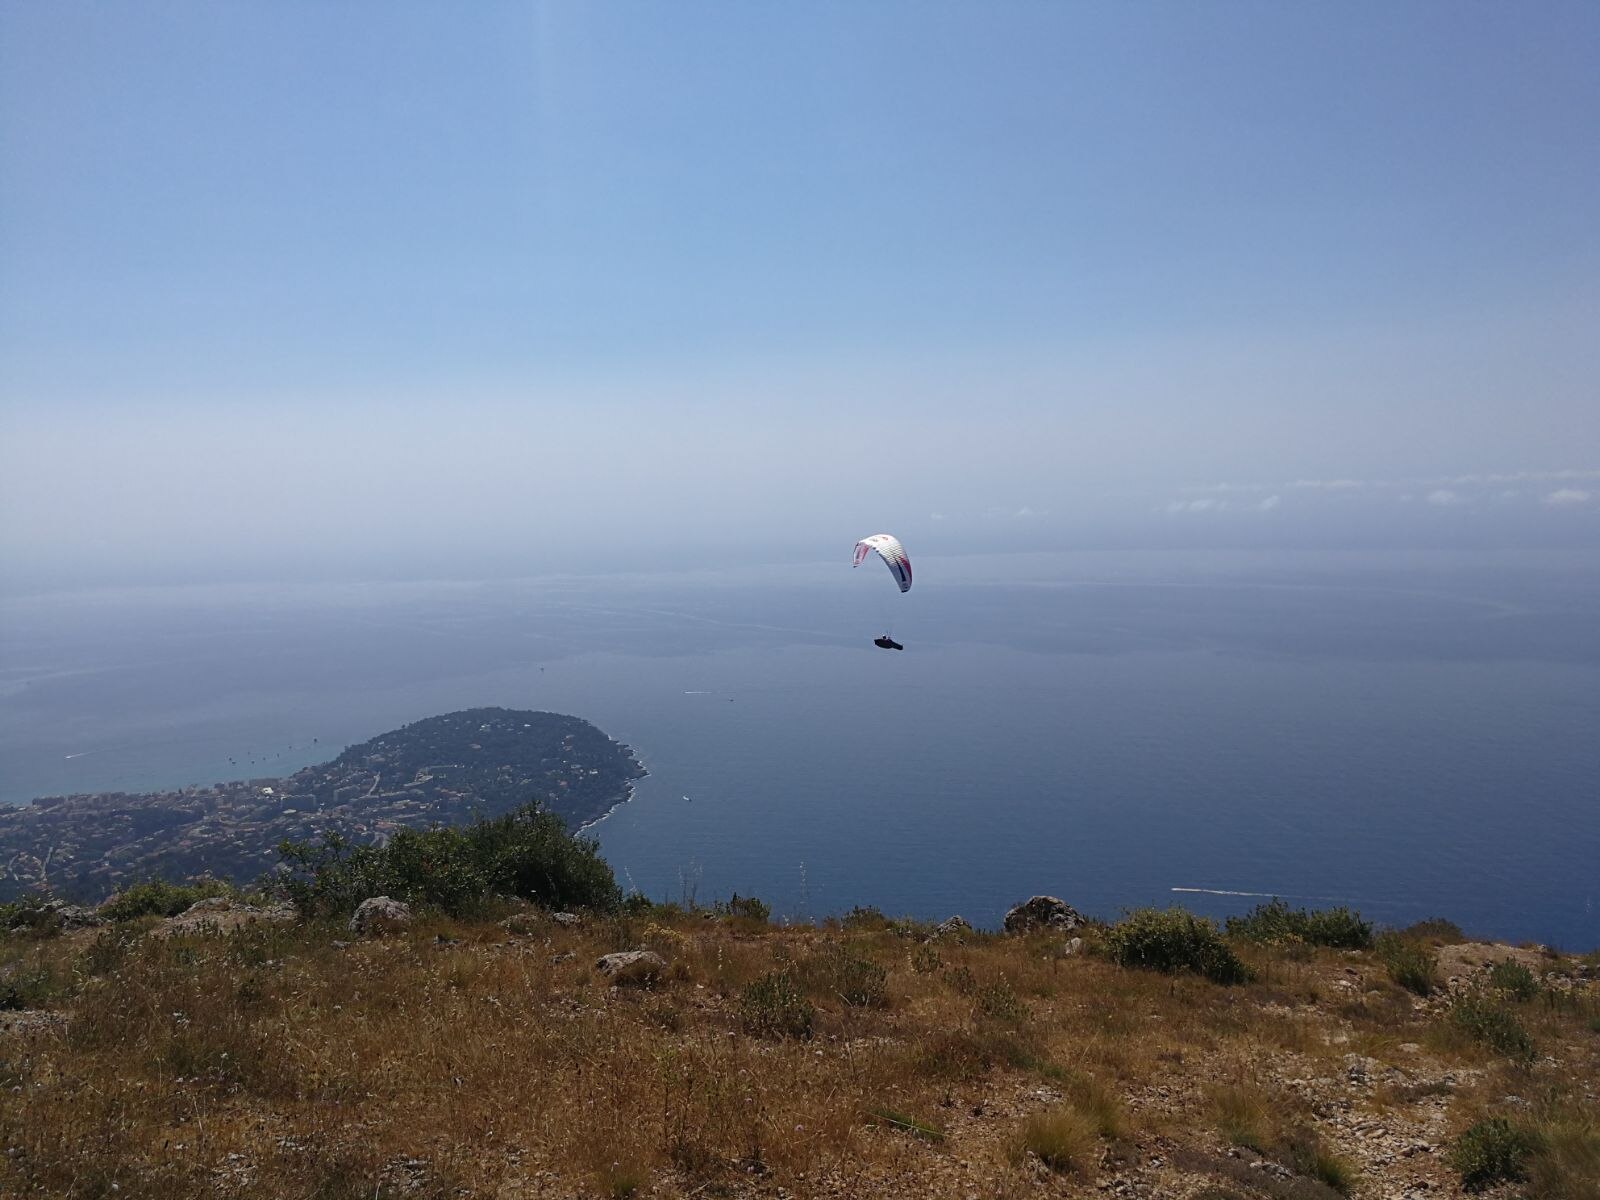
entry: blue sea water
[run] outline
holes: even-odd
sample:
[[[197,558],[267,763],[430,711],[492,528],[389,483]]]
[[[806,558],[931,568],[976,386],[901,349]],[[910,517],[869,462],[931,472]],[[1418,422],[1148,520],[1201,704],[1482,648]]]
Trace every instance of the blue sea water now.
[[[901,598],[886,575],[837,563],[509,582],[217,587],[64,594],[0,600],[0,803],[74,791],[141,790],[286,773],[411,719],[488,703],[575,713],[635,748],[649,771],[632,800],[592,828],[622,882],[660,900],[759,894],[787,917],[818,917],[861,905],[933,919],[956,913],[990,926],[1019,898],[1047,891],[1094,915],[1174,902],[1221,917],[1276,895],[1314,906],[1347,902],[1388,925],[1442,914],[1483,935],[1588,949],[1600,941],[1600,568],[1591,558],[1549,555],[1184,555],[1168,553],[918,558],[917,587]],[[891,626],[905,653],[875,650],[870,638]]]

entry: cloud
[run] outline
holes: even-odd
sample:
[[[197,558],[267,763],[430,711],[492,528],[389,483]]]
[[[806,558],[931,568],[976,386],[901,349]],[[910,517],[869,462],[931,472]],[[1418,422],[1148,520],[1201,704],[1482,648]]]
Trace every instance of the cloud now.
[[[992,506],[988,509],[986,514],[989,519],[1007,519],[1016,520],[1045,517],[1049,515],[1049,509],[1037,509],[1025,504],[1018,508],[1014,509],[1003,506]]]
[[[1169,503],[1166,507],[1166,511],[1170,513],[1220,511],[1228,507],[1227,502],[1208,497],[1191,500],[1179,500]]]
[[[1568,507],[1587,503],[1591,499],[1592,493],[1586,490],[1574,488],[1562,488],[1545,495],[1543,502],[1547,505],[1554,507]]]
[[[1266,497],[1261,500],[1257,506],[1258,510],[1263,512],[1275,510],[1281,504],[1281,497],[1275,494]]]
[[[944,521],[946,518],[942,512],[932,512],[930,515],[930,520],[935,521]]]
[[[1440,488],[1427,493],[1426,499],[1429,504],[1441,507],[1450,507],[1465,503],[1464,498],[1458,493],[1452,490]]]
[[[1600,479],[1600,468],[1583,469],[1538,470],[1396,478],[1303,478],[1277,483],[1231,481],[1184,487],[1178,490],[1191,493],[1224,494],[1228,493],[1277,492],[1288,489],[1340,492],[1363,490],[1480,488],[1531,483],[1554,483]]]

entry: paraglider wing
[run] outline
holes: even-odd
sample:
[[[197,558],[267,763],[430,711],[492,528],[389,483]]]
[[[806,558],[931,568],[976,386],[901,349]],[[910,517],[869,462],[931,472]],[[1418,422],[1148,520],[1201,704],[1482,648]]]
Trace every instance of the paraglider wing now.
[[[897,538],[888,534],[874,534],[860,540],[855,546],[853,566],[859,566],[869,553],[876,552],[888,567],[902,593],[909,591],[912,584],[912,571],[909,559]]]

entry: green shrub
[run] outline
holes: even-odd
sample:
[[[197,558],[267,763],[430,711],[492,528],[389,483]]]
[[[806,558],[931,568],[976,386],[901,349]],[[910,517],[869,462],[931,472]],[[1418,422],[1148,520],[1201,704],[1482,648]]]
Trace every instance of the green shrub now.
[[[234,889],[223,881],[205,879],[189,883],[173,883],[157,877],[131,885],[99,906],[99,915],[113,921],[126,921],[148,916],[173,917],[183,912],[201,899],[233,894]]]
[[[835,996],[849,1007],[884,1007],[887,1003],[887,970],[869,959],[852,953],[844,945],[829,943],[805,961],[802,972],[804,981],[813,991]]]
[[[1516,1001],[1526,1001],[1535,997],[1540,989],[1539,983],[1527,967],[1513,959],[1506,958],[1492,967],[1488,975],[1488,981],[1491,987]]]
[[[1432,994],[1440,985],[1436,958],[1433,952],[1409,937],[1392,933],[1385,933],[1376,938],[1375,947],[1380,958],[1384,962],[1392,981],[1417,995],[1425,997]]]
[[[1485,992],[1476,989],[1457,996],[1450,1006],[1449,1018],[1453,1026],[1472,1039],[1514,1060],[1526,1063],[1532,1062],[1535,1053],[1532,1038],[1510,1010]]]
[[[846,1005],[852,1007],[883,1007],[887,1005],[887,972],[885,968],[867,959],[843,955],[837,964],[835,976],[835,991]]]
[[[763,924],[769,922],[771,910],[769,905],[754,896],[741,897],[735,892],[724,905],[719,906],[722,912],[730,918],[747,920]]]
[[[1245,916],[1227,918],[1226,927],[1228,935],[1266,944],[1304,943],[1344,949],[1366,949],[1372,944],[1372,924],[1361,919],[1358,913],[1344,907],[1316,911],[1292,910],[1278,898],[1258,906]]]
[[[975,995],[976,1008],[982,1015],[1007,1023],[1018,1023],[1026,1014],[1026,1010],[1009,981],[1003,979],[994,983],[977,988]]]
[[[503,816],[464,827],[397,831],[384,846],[353,846],[337,835],[326,835],[320,845],[284,842],[278,852],[292,872],[282,887],[307,917],[348,913],[368,897],[384,895],[461,917],[482,909],[492,896],[511,896],[552,908],[580,907],[612,912],[621,906],[622,894],[608,865],[598,856],[598,842],[571,834],[559,817],[532,803]]]
[[[889,929],[892,923],[881,910],[873,906],[854,906],[843,917],[843,925],[845,929],[857,932],[877,932]]]
[[[1460,1174],[1463,1189],[1469,1192],[1480,1192],[1498,1183],[1520,1181],[1526,1178],[1526,1162],[1536,1148],[1535,1139],[1526,1131],[1511,1124],[1503,1118],[1492,1118],[1474,1124],[1461,1135],[1448,1153],[1446,1162]]]
[[[964,965],[959,964],[945,971],[944,978],[951,988],[959,994],[969,996],[974,995],[978,989],[977,981],[972,971]]]
[[[1414,923],[1401,931],[1401,936],[1418,941],[1428,941],[1449,944],[1458,944],[1467,940],[1461,928],[1453,922],[1441,917],[1436,917]]]
[[[1166,910],[1142,909],[1134,911],[1106,933],[1106,950],[1118,965],[1156,970],[1168,973],[1193,972],[1220,984],[1242,983],[1249,979],[1249,972],[1209,920],[1176,908]]]
[[[0,1010],[20,1010],[40,1007],[64,991],[63,983],[49,966],[24,967],[21,963],[0,967]]]
[[[815,1011],[788,971],[775,971],[767,974],[747,985],[741,994],[740,1005],[741,1024],[746,1031],[757,1036],[807,1038],[812,1034]]]
[[[923,943],[914,950],[911,956],[911,966],[913,971],[918,974],[932,974],[938,972],[944,965],[943,959],[936,946],[930,943]]]

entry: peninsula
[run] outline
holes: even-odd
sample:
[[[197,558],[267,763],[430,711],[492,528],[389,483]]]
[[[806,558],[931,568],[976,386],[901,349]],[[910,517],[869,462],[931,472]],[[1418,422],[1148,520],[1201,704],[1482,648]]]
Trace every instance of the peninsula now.
[[[87,901],[101,898],[134,879],[158,876],[180,878],[204,873],[236,881],[253,880],[275,865],[281,840],[304,841],[332,832],[356,842],[382,842],[397,828],[464,824],[474,816],[494,817],[535,799],[575,828],[597,819],[630,796],[633,782],[646,773],[630,750],[581,718],[547,712],[476,708],[420,720],[347,749],[334,760],[287,776],[220,783],[152,794],[106,793],[43,797],[26,806],[0,810],[0,901],[37,888]]]

